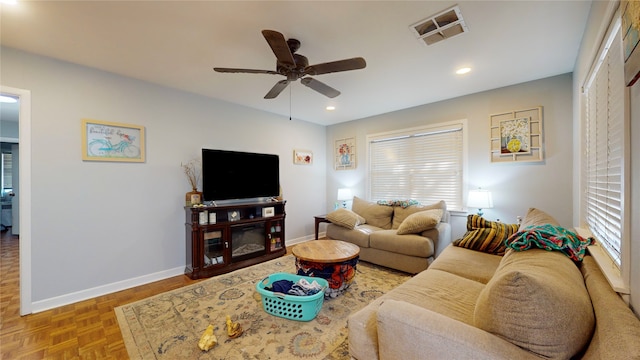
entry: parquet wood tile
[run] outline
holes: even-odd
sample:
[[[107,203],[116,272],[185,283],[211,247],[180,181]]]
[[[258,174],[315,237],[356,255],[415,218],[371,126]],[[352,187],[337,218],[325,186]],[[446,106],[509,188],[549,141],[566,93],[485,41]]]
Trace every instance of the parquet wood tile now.
[[[19,316],[19,238],[2,231],[0,242],[0,360],[59,359],[63,360],[76,359],[128,359],[127,353],[113,308],[196,282],[185,276],[180,276],[110,294],[23,317]]]
[[[129,359],[113,308],[197,282],[202,280],[192,280],[186,276],[179,276],[64,306],[39,313],[20,317],[19,312],[19,239],[5,231],[1,233],[0,242],[0,360],[35,360],[48,359],[73,360],[111,359],[116,360]]]

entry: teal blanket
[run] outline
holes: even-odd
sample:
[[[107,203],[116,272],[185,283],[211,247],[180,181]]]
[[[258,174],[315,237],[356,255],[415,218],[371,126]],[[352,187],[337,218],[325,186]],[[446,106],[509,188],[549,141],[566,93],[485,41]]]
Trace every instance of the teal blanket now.
[[[505,242],[506,247],[519,251],[523,251],[535,247],[550,251],[554,250],[560,251],[573,260],[577,262],[581,262],[585,254],[587,246],[591,245],[595,242],[593,238],[586,239],[562,227],[547,224],[545,225],[531,225],[509,237]]]

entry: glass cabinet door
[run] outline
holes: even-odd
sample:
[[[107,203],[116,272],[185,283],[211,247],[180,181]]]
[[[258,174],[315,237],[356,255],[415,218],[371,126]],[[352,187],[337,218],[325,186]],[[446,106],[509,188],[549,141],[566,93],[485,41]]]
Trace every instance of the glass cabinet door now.
[[[269,222],[269,230],[268,228],[269,235],[270,247],[270,251],[275,251],[281,249],[283,245],[282,239],[284,238],[283,230],[284,232],[283,225],[283,220],[278,220]]]
[[[224,247],[223,230],[212,230],[210,231],[205,231],[203,235],[204,235],[204,266],[206,267],[225,263],[224,256]]]

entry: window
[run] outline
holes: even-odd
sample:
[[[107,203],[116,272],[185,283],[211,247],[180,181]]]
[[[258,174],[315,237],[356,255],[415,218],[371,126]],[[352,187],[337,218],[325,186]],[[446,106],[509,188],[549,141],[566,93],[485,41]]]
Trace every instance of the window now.
[[[581,222],[587,225],[601,247],[611,258],[616,267],[621,270],[624,283],[629,284],[624,270],[629,265],[625,261],[625,248],[628,248],[628,233],[625,229],[625,200],[628,196],[624,174],[627,173],[624,154],[629,151],[628,130],[628,120],[625,116],[625,88],[619,15],[610,27],[602,47],[583,88],[583,108],[581,121],[583,130],[582,177]]]
[[[0,178],[1,182],[1,186],[0,190],[2,191],[0,195],[4,198],[5,194],[11,192],[12,188],[12,153],[2,153],[1,166],[2,166],[1,171],[1,176]]]
[[[463,165],[464,143],[463,138],[464,120],[456,122],[367,136],[369,156],[369,195],[372,200],[414,199],[424,204],[434,203],[444,199],[449,210],[463,210]]]

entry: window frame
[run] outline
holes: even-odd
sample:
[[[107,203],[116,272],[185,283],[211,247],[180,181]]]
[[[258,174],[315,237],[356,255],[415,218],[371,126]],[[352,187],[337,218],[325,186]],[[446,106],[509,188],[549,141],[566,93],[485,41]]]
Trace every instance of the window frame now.
[[[622,80],[621,87],[622,91],[621,95],[623,119],[622,130],[620,170],[620,213],[619,266],[614,259],[615,255],[611,254],[606,248],[598,243],[589,247],[589,251],[598,264],[613,289],[624,296],[630,293],[630,209],[630,177],[630,129],[629,92]],[[588,219],[589,196],[588,171],[588,125],[590,112],[588,96],[603,64],[608,64],[609,52],[614,41],[618,47],[613,49],[620,51],[619,61],[618,65],[623,72],[624,66],[622,54],[622,42],[620,9],[618,9],[612,19],[598,51],[593,58],[591,68],[584,80],[580,97],[580,146],[582,150],[579,156],[581,171],[579,209],[579,217],[580,225],[576,230],[581,236],[598,238],[593,232]],[[610,118],[608,110],[605,121]],[[610,92],[606,91],[608,97]]]

